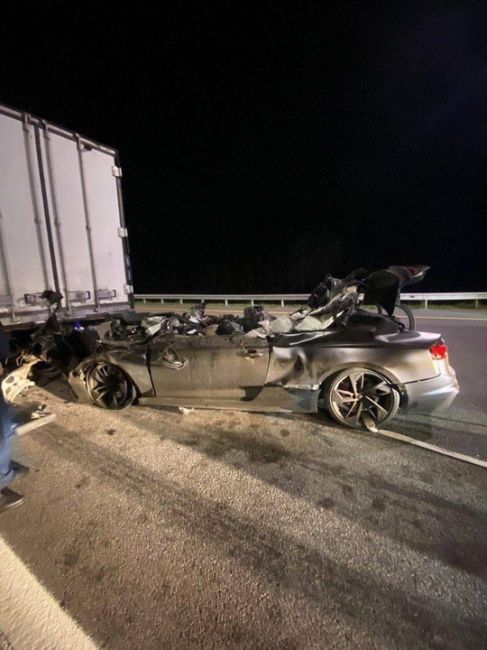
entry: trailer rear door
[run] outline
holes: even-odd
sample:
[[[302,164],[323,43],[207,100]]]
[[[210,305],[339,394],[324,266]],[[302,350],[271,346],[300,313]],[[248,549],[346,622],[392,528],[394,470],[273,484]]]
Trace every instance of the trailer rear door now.
[[[62,292],[64,315],[73,317],[123,309],[131,306],[132,285],[121,194],[121,172],[116,151],[61,128],[10,108],[0,106],[0,317],[4,320],[42,320],[47,315],[47,305],[39,296],[46,288]]]

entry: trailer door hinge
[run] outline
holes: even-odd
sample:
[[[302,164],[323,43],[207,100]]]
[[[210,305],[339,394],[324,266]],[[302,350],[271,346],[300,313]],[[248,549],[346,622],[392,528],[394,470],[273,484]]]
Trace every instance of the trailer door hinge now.
[[[122,176],[122,168],[117,166],[112,166],[112,175],[117,178],[123,177]]]
[[[124,292],[127,294],[131,294],[134,292],[133,287],[134,286],[126,284],[125,286],[124,284]]]
[[[118,235],[120,238],[124,238],[128,236],[128,231],[126,227],[119,227],[118,230]]]

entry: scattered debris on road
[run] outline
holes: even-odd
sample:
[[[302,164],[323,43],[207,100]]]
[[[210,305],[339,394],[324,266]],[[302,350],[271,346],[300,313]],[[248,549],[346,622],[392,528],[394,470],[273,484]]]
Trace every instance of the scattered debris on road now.
[[[195,410],[194,408],[180,407],[178,409],[183,416],[194,412]]]
[[[27,390],[36,384],[29,377],[32,368],[38,361],[37,359],[21,366],[8,374],[3,380],[1,386],[5,400],[10,403],[13,403],[19,396],[24,395]]]

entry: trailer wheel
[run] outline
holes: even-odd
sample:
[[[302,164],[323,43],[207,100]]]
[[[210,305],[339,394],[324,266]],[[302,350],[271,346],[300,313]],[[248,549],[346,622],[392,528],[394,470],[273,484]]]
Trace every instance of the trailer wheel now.
[[[98,362],[86,372],[86,387],[89,395],[94,404],[102,408],[109,409],[121,409],[133,403],[136,397],[136,390],[134,384],[130,379],[118,366],[105,362]]]

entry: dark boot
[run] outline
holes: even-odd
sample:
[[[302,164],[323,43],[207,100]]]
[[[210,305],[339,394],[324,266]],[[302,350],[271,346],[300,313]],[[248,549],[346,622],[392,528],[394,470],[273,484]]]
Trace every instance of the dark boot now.
[[[15,480],[22,477],[29,473],[30,469],[30,468],[17,462],[17,461],[12,460],[10,464],[11,469],[15,472],[15,476],[13,480]]]
[[[0,514],[6,511],[14,508],[22,504],[24,500],[24,496],[17,493],[7,487],[0,490]]]

